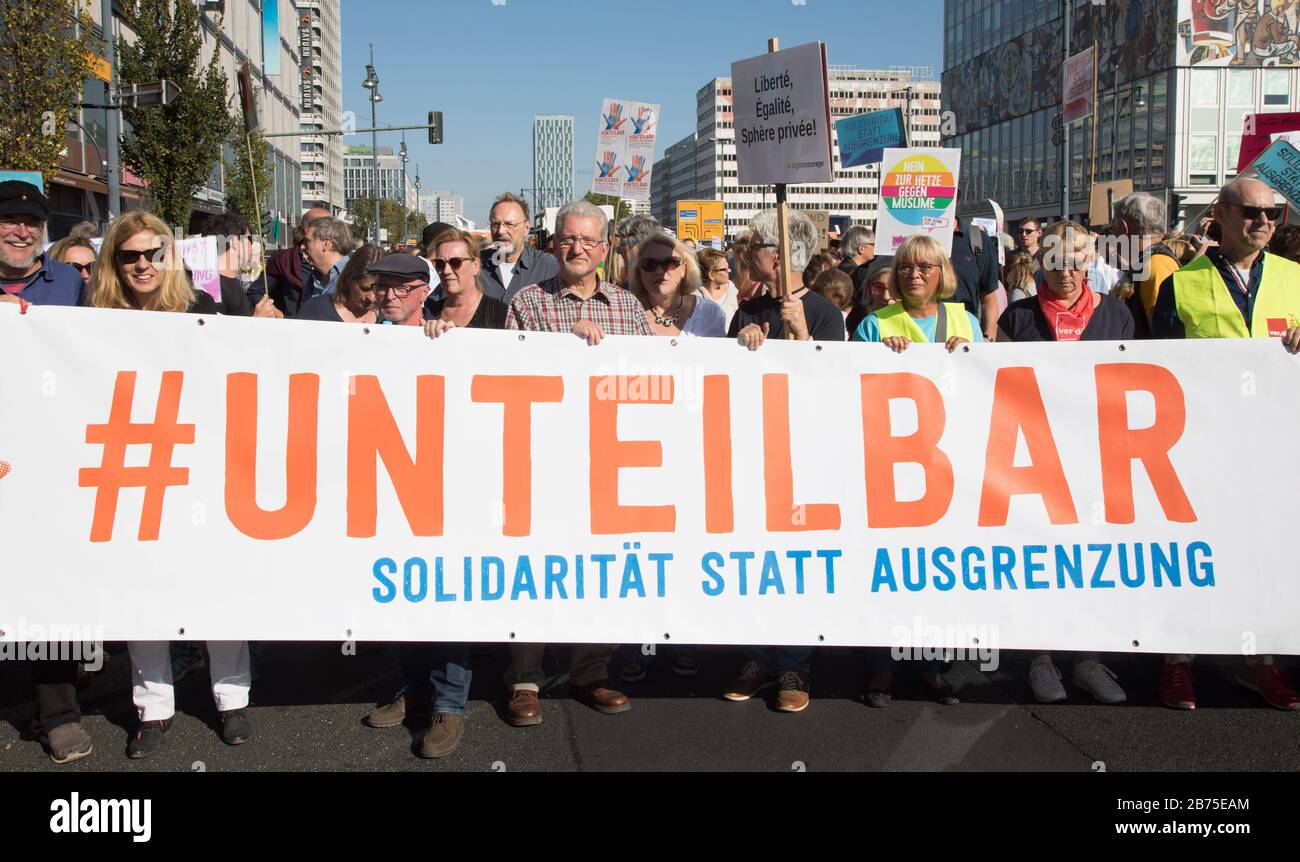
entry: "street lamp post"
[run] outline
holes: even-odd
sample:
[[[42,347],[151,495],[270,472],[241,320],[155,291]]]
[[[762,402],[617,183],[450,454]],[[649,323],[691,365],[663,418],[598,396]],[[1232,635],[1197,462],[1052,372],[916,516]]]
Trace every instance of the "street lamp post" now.
[[[416,193],[416,202],[417,212],[419,212],[421,205],[420,201],[421,181],[419,173],[419,166],[417,162],[416,176],[414,182],[414,186]]]
[[[372,193],[374,197],[374,241],[377,246],[380,242],[380,226],[381,220],[379,170],[378,160],[376,105],[383,99],[379,91],[379,81],[373,63],[373,43],[370,43],[370,63],[366,66],[367,75],[361,86],[368,90],[371,104],[372,120]]]
[[[406,167],[408,160],[408,152],[403,132],[403,135],[399,154],[401,163],[401,186],[399,194],[401,199],[402,217],[401,239],[403,246],[406,244],[407,236],[407,210],[406,187]]]

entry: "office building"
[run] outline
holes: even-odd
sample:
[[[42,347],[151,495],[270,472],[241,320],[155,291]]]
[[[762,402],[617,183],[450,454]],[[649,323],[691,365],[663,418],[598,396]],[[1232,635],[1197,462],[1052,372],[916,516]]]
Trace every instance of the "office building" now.
[[[299,0],[296,4],[298,19],[298,38],[300,79],[297,96],[301,113],[300,121],[302,132],[337,130],[343,127],[340,20],[341,0]],[[344,212],[342,137],[337,135],[303,135],[300,145],[302,196],[304,208],[319,207],[337,214]]]
[[[574,117],[570,115],[535,115],[533,130],[533,213],[535,218],[548,207],[560,207],[574,199]]]

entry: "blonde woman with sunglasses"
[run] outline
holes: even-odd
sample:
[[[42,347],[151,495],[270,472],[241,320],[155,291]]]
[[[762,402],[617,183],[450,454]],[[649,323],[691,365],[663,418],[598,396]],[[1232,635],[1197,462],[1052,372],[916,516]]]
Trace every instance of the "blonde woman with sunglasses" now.
[[[93,307],[207,314],[217,314],[217,307],[213,297],[192,287],[166,224],[152,214],[138,211],[122,215],[113,222],[102,244],[87,294],[86,305]]]

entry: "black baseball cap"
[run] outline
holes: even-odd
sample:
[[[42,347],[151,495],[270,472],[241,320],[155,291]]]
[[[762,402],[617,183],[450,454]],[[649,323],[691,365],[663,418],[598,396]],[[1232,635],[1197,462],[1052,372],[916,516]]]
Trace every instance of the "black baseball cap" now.
[[[0,215],[14,215],[23,214],[31,216],[43,222],[47,222],[49,217],[49,204],[44,194],[33,184],[17,180],[0,181]]]
[[[428,263],[421,257],[405,253],[397,253],[383,256],[368,266],[366,270],[368,274],[387,274],[399,276],[405,280],[420,279],[426,283],[430,282],[430,271]]]
[[[456,229],[453,226],[442,222],[435,222],[430,224],[423,230],[421,243],[421,247],[427,249],[428,244],[443,232]]]

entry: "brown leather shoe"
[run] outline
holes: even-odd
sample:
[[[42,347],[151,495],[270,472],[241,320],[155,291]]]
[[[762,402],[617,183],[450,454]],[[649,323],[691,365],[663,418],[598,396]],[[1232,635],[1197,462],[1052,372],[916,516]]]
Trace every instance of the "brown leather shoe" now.
[[[587,685],[570,685],[571,696],[598,711],[604,714],[616,714],[625,712],[631,709],[630,701],[624,693],[610,687],[611,683],[608,679],[596,681]]]
[[[526,689],[515,689],[510,692],[506,710],[506,722],[514,727],[534,726],[542,724],[542,719],[538,692]]]

